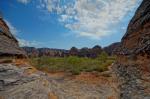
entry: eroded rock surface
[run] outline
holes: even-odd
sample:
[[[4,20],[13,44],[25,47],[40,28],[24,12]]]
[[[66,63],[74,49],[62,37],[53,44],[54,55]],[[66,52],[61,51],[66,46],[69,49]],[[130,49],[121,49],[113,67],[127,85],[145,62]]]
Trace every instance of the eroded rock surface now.
[[[136,12],[135,15],[129,24],[128,28],[126,33],[122,39],[121,44],[121,46],[117,51],[118,58],[116,63],[113,68],[113,69],[116,74],[117,79],[119,80],[119,84],[118,88],[119,88],[120,99],[150,99],[150,0],[143,0],[142,4],[140,6]]]
[[[82,73],[82,74],[77,76],[68,74],[66,73],[54,73],[48,74],[35,70],[31,67],[27,65],[23,65],[17,66],[14,64],[0,64],[0,99],[49,99],[117,99],[117,94],[113,85],[113,81],[111,77],[107,77],[101,76],[97,74],[86,73]]]
[[[26,72],[33,68],[28,66],[22,67],[18,67],[13,64],[0,64],[0,99],[2,98],[3,99],[48,99],[49,89],[43,84],[45,83],[42,77],[40,77],[44,75],[44,73],[38,72],[30,75]]]
[[[3,18],[0,17],[0,56],[12,56],[25,57],[25,52],[19,47],[18,42],[16,39],[11,33],[9,29],[9,28],[6,23],[3,19]]]

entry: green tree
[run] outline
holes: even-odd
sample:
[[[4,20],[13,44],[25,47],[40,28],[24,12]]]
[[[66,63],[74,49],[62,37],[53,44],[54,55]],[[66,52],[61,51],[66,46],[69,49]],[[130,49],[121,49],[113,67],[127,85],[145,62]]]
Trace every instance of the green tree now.
[[[103,62],[105,63],[108,58],[108,54],[104,51],[99,55],[98,59],[99,59]]]
[[[72,47],[69,52],[70,55],[73,56],[77,56],[78,54],[78,49],[76,47]]]

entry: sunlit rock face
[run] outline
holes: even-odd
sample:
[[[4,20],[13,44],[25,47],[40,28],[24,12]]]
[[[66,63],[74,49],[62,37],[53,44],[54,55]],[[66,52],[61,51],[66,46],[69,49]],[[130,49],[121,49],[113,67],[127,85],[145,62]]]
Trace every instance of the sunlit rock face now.
[[[9,29],[9,28],[6,23],[3,19],[3,18],[0,17],[0,56],[13,56],[24,57],[25,55],[23,51],[19,48],[18,41],[16,39],[11,33]]]
[[[140,6],[136,12],[134,16],[130,22],[126,33],[122,39],[121,43],[121,47],[117,49],[117,54],[118,58],[116,63],[113,67],[113,69],[119,82],[119,89],[120,99],[150,99],[150,0],[143,0],[142,4]]]

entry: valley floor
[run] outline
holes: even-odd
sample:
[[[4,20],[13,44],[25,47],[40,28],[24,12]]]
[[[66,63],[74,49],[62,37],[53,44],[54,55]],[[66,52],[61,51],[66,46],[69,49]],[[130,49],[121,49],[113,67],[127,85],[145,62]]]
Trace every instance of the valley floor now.
[[[110,74],[110,71],[106,71],[105,73],[98,73],[94,72],[90,73],[85,72],[80,74],[81,75],[74,75],[67,73],[62,72],[54,73],[44,73],[35,69],[35,68],[30,66],[26,64],[17,65],[15,64],[8,63],[6,64],[0,64],[0,99],[117,99],[117,92],[115,87],[114,87],[116,83]]]

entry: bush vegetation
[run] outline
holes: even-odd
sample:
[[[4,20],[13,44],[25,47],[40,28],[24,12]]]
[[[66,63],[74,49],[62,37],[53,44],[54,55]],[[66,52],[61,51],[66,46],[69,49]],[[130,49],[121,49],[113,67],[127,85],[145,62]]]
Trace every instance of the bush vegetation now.
[[[85,72],[97,71],[100,72],[106,71],[110,65],[114,62],[115,58],[116,57],[108,57],[108,55],[104,52],[100,54],[99,57],[95,58],[95,59],[83,57],[79,57],[73,56],[60,58],[59,56],[59,58],[53,57],[54,58],[48,57],[32,58],[30,60],[31,64],[37,68],[37,69],[42,70],[49,72],[54,72],[61,71],[70,72],[74,74],[79,74],[84,71]]]

